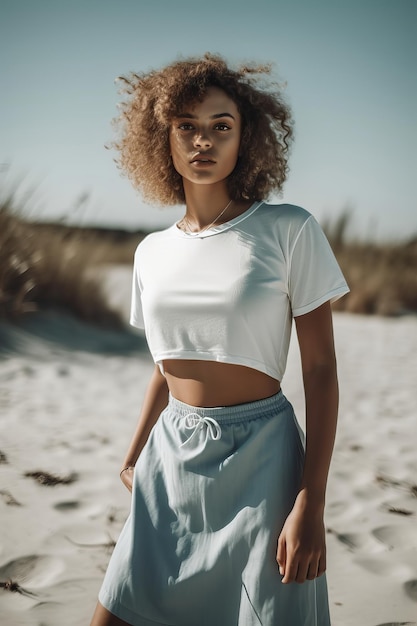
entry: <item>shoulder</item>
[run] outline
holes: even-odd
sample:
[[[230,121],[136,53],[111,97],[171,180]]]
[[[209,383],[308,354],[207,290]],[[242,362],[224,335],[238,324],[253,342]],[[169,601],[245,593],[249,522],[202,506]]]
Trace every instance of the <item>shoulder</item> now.
[[[258,212],[260,216],[265,216],[265,219],[282,224],[295,225],[302,225],[308,221],[309,219],[313,217],[311,213],[305,209],[299,206],[285,203],[283,204],[269,204],[264,202],[259,208]]]
[[[173,229],[176,228],[175,224],[162,230],[149,233],[140,241],[136,249],[135,254],[135,259],[139,256],[144,254],[153,249],[160,249],[161,244],[165,243],[169,240],[173,238]]]
[[[309,211],[299,206],[291,204],[271,204],[263,203],[255,213],[248,227],[248,231],[264,244],[280,250],[289,264],[296,249],[306,254],[310,251],[329,248],[329,243],[318,221]]]
[[[252,228],[266,234],[267,233],[273,234],[276,239],[283,244],[290,245],[295,242],[306,226],[320,229],[320,226],[312,214],[307,210],[299,206],[291,204],[271,204],[263,203],[253,216]]]

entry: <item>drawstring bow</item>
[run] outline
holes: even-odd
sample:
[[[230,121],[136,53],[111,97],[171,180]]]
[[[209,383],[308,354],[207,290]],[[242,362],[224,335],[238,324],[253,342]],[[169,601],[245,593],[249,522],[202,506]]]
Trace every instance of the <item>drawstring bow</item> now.
[[[214,441],[221,439],[221,429],[219,424],[214,418],[202,416],[196,413],[190,413],[185,416],[185,420],[184,429],[193,431],[189,437],[179,446],[182,447],[191,441],[197,432],[205,427],[207,428],[207,435]]]

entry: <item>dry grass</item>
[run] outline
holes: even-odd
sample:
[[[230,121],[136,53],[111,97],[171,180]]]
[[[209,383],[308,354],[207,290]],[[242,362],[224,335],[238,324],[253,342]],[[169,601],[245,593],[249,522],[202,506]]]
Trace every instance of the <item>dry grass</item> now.
[[[98,278],[94,268],[105,263],[132,262],[133,251],[141,236],[128,234],[123,238],[121,233],[108,233],[95,229],[80,229],[59,225],[37,224],[20,217],[12,195],[0,203],[0,317],[14,319],[23,314],[39,309],[53,307],[67,309],[82,319],[104,326],[117,327],[122,324],[119,314],[110,310]]]
[[[337,254],[339,262],[351,288],[351,293],[336,304],[336,308],[355,313],[387,315],[399,315],[413,312],[417,312],[417,239],[405,244],[380,245],[370,244],[355,244],[345,245]]]
[[[388,315],[398,315],[417,312],[417,236],[413,237],[408,241],[400,243],[384,243],[347,241],[346,232],[351,220],[351,214],[349,210],[342,213],[333,225],[327,224],[325,230],[339,263],[351,289],[351,293],[335,303],[335,310],[343,310],[354,313]]]

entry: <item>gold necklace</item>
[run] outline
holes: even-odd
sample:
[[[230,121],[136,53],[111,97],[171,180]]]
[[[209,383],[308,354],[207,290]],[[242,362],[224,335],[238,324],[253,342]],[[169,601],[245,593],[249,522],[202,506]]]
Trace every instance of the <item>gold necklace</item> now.
[[[232,198],[226,206],[215,219],[201,230],[195,231],[191,230],[191,225],[188,219],[185,215],[179,223],[181,225],[183,224],[187,226],[187,229],[183,229],[183,231],[192,236],[196,236],[200,235],[207,230],[212,226],[220,219],[230,206],[234,200]]]

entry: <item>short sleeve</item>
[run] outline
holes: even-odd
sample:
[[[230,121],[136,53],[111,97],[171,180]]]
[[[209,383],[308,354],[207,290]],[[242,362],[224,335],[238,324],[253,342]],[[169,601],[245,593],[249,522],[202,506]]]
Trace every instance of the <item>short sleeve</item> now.
[[[132,283],[131,308],[130,313],[130,324],[138,328],[143,329],[145,328],[144,322],[141,299],[142,287],[140,279],[139,266],[139,258],[138,249],[136,251],[134,259]]]
[[[302,227],[294,243],[290,257],[288,281],[288,289],[292,312],[294,317],[308,313],[328,301],[332,302],[349,292],[349,288],[342,273],[329,243],[320,226],[311,214]]]

